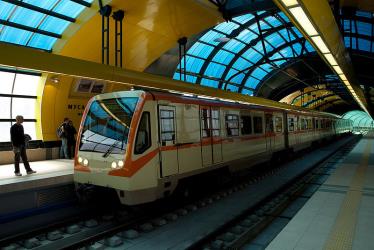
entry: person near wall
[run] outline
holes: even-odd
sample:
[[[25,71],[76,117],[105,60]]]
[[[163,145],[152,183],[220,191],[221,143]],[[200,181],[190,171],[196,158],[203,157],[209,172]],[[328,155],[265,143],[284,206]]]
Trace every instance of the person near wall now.
[[[13,151],[15,155],[14,160],[15,158],[15,170],[14,172],[16,176],[23,176],[20,172],[19,164],[20,162],[20,158],[22,158],[27,174],[32,174],[37,172],[33,170],[30,167],[27,157],[26,150],[26,146],[24,130],[22,123],[23,123],[23,116],[17,114],[16,119],[16,123],[12,125],[11,129],[10,130],[12,146],[13,146]]]
[[[75,147],[76,141],[75,136],[77,133],[76,129],[74,126],[72,121],[70,120],[69,119],[68,126],[66,126],[66,131],[67,141],[69,157],[72,158],[74,158],[75,154]]]
[[[57,130],[57,134],[60,139],[61,139],[60,158],[67,159],[69,159],[68,144],[68,132],[67,128],[68,126],[69,118],[64,118],[64,120]]]

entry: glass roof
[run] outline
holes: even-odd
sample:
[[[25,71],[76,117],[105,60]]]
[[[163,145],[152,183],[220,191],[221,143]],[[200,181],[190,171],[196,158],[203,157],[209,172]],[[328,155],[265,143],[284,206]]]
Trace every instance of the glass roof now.
[[[347,18],[342,15],[341,22],[344,32],[344,36],[345,46],[348,48],[374,53],[374,42],[372,37],[374,37],[373,13],[365,11],[356,11],[354,16]]]
[[[298,30],[292,26],[288,18],[281,12],[273,14],[261,11],[254,14],[248,14],[236,17],[232,21],[219,24],[206,32],[191,46],[187,52],[186,59],[186,81],[211,87],[223,89],[250,95],[252,95],[261,82],[275,69],[281,66],[289,61],[302,55],[314,51],[313,47],[306,41]],[[179,64],[173,78],[179,80],[180,78],[180,66]]]
[[[374,123],[373,119],[365,112],[356,110],[354,111],[350,111],[346,113],[342,116],[342,118],[347,119],[349,119],[353,121],[353,127],[369,128],[373,127]]]
[[[56,42],[65,30],[85,8],[91,4],[94,0],[82,0],[78,1],[64,0],[0,0],[0,41],[46,50],[51,50]]]

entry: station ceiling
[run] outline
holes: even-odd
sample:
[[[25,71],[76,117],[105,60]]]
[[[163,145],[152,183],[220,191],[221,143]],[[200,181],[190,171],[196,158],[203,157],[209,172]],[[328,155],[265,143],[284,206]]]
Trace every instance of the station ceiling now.
[[[279,101],[294,93],[312,91],[329,95],[316,95],[318,104],[309,107],[339,113],[358,108],[337,76],[287,17],[281,12],[272,0],[158,0],[150,1],[146,0],[128,1],[115,0],[102,2],[112,6],[113,10],[125,10],[123,33],[124,55],[124,68],[147,72],[184,80],[184,73],[188,82],[245,94],[263,97]],[[101,17],[98,12],[100,4],[95,0],[50,0],[46,1],[30,0],[0,0],[0,41],[34,48],[58,54],[95,62],[101,62]],[[371,113],[374,99],[374,60],[374,16],[374,1],[345,0],[329,2],[347,51],[351,60],[359,88],[363,90]],[[187,37],[186,69],[179,64],[178,38]],[[110,64],[114,64],[114,36],[111,36]],[[113,19],[109,29],[114,30]]]

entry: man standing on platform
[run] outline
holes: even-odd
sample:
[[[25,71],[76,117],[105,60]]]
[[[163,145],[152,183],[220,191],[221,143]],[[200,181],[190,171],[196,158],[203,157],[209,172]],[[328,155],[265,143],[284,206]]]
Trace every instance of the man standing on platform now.
[[[11,129],[10,130],[12,146],[13,146],[13,151],[15,155],[15,172],[14,172],[16,176],[23,176],[21,175],[19,167],[20,159],[21,157],[28,175],[32,174],[37,172],[33,170],[30,167],[27,157],[26,152],[25,137],[23,125],[22,126],[23,120],[23,116],[19,115],[17,116],[16,117],[16,123],[12,125]]]

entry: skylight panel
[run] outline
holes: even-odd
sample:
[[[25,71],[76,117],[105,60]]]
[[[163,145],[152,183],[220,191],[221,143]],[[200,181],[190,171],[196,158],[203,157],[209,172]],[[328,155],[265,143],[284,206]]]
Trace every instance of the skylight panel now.
[[[239,84],[241,84],[244,78],[245,78],[245,74],[244,73],[240,73],[236,75],[226,79],[227,81]]]
[[[267,75],[267,72],[260,68],[256,68],[252,73],[251,76],[261,80],[262,79]]]
[[[265,40],[272,45],[276,47],[278,47],[286,43],[286,41],[281,37],[279,33],[276,32],[271,34],[270,35],[265,37]]]
[[[221,50],[214,56],[213,61],[221,63],[226,65],[229,64],[234,57],[234,54],[231,53],[224,50]]]
[[[255,17],[251,14],[247,14],[245,15],[244,15],[233,18],[233,20],[242,24],[243,24],[249,21]]]
[[[244,29],[237,37],[237,39],[245,43],[248,43],[254,39],[258,37],[258,35],[247,29]]]
[[[238,72],[238,70],[236,70],[232,68],[231,68],[227,74],[225,78],[226,80],[230,78],[230,77]]]
[[[51,10],[52,8],[59,0],[47,0],[49,1],[43,0],[24,0],[23,2],[39,7],[47,10]]]
[[[254,63],[255,63],[260,60],[263,56],[262,54],[253,49],[248,49],[247,51],[243,53],[242,57],[243,57],[248,60]]]
[[[204,63],[204,60],[196,58],[190,56],[186,56],[186,61],[187,61],[186,65],[186,69],[188,72],[199,73],[201,68]]]
[[[213,77],[220,78],[225,70],[226,68],[226,67],[220,64],[219,64],[212,62],[208,64],[208,66],[204,73],[204,75],[211,77]]]
[[[277,27],[282,25],[282,24],[276,17],[272,16],[269,16],[263,19],[265,20],[273,27]]]
[[[15,7],[15,5],[0,1],[0,19],[3,20],[7,20]]]
[[[203,58],[207,58],[210,54],[213,51],[214,47],[198,42],[197,42],[189,49],[188,54],[193,55],[195,55]]]
[[[234,68],[238,70],[242,70],[252,65],[251,63],[241,57],[239,57],[235,62],[233,65],[233,69]]]
[[[358,39],[358,46],[359,50],[370,52],[371,46],[371,41],[364,39]]]
[[[210,30],[199,39],[199,41],[204,41],[202,42],[208,43],[214,45],[218,45],[220,42],[214,40],[226,36],[213,30]]]
[[[246,46],[244,43],[240,42],[237,40],[232,39],[223,46],[226,50],[231,51],[235,53],[237,53]]]
[[[31,32],[15,28],[7,26],[5,26],[0,34],[0,41],[2,41],[16,44],[21,45],[25,45],[32,34]]]
[[[75,18],[82,12],[85,7],[84,6],[68,0],[61,0],[56,6],[53,10],[58,13],[62,14]]]
[[[371,36],[372,25],[368,23],[364,22],[357,21],[357,26],[358,34],[367,35],[367,36]]]
[[[253,78],[254,77],[249,77],[245,83],[244,87],[245,86],[249,88],[256,89],[257,86],[260,81],[260,80]]]
[[[20,7],[17,7],[16,9],[9,20],[10,21],[16,23],[34,28],[38,27],[40,23],[46,15],[35,11]]]
[[[226,89],[227,90],[231,91],[232,92],[238,92],[239,88],[238,86],[230,85],[232,84],[227,84]]]
[[[244,94],[246,94],[252,96],[253,96],[253,91],[245,88],[244,87],[241,93]]]
[[[54,44],[57,40],[57,38],[46,36],[47,35],[37,34],[35,33],[32,37],[30,41],[27,45],[33,47],[42,49],[47,50],[51,50]]]
[[[224,22],[220,24],[215,27],[214,29],[222,32],[226,34],[230,34],[232,31],[233,30],[238,28],[239,26],[239,25],[232,22]]]
[[[70,23],[70,22],[52,16],[48,16],[43,22],[40,27],[40,29],[50,32],[58,34],[60,34],[60,36]]]
[[[218,81],[205,78],[202,78],[201,81],[201,85],[215,88],[218,88],[219,83]]]

